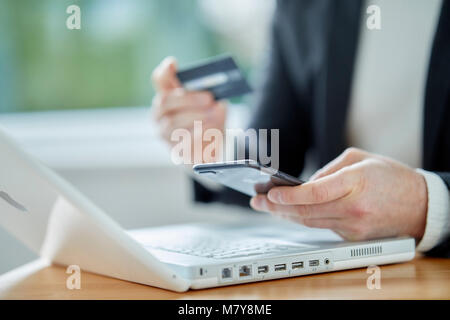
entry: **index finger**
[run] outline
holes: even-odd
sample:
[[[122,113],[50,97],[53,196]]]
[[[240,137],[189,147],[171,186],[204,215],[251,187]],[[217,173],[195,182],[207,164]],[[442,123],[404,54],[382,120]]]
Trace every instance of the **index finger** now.
[[[339,199],[351,193],[356,185],[357,181],[356,175],[350,170],[344,169],[313,181],[310,181],[298,186],[290,187],[285,186],[272,188],[268,193],[268,199],[274,203],[292,205],[301,205],[325,203]]]

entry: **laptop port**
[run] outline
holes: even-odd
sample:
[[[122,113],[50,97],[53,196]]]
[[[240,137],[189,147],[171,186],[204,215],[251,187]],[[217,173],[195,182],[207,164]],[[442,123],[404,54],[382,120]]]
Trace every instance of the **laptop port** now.
[[[319,266],[319,260],[309,260],[309,266],[312,267]]]
[[[325,264],[328,265],[329,265],[330,261],[327,257],[324,261]]]
[[[292,265],[292,269],[299,269],[304,267],[304,262],[302,261],[298,261],[300,262],[293,262]]]
[[[251,266],[249,265],[243,265],[245,266],[240,266],[239,271],[239,276],[242,277],[251,276]]]
[[[232,277],[232,268],[223,268],[222,271],[222,279],[231,279]]]
[[[269,266],[265,265],[266,266],[259,266],[258,269],[258,274],[268,273],[269,269]]]
[[[278,265],[274,265],[274,270],[277,271],[282,271],[286,270],[286,264],[276,264]]]

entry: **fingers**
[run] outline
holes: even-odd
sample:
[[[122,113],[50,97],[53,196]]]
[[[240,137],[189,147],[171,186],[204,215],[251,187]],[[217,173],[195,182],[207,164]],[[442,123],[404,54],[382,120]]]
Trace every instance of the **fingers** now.
[[[355,163],[363,160],[369,156],[369,154],[359,149],[355,148],[348,148],[340,155],[315,173],[310,179],[310,181],[316,180],[323,177],[331,174],[338,171],[343,168],[351,165]]]
[[[167,57],[156,67],[152,74],[152,81],[157,91],[164,92],[175,88],[182,87],[176,75],[177,65],[176,59],[173,57]]]
[[[157,121],[163,116],[174,111],[194,109],[199,109],[209,107],[214,104],[214,96],[209,92],[191,92],[183,89],[176,75],[177,66],[175,58],[171,57],[167,57],[154,69],[152,76],[152,80],[155,87],[158,92],[153,101],[154,115]]]
[[[356,188],[359,181],[357,173],[351,170],[345,168],[337,172],[321,178],[317,180],[307,182],[301,185],[293,187],[273,187],[268,193],[269,200],[277,204],[292,205],[301,205],[327,203],[344,197],[351,193]]]
[[[207,117],[208,117],[206,113],[196,112],[191,113],[181,113],[168,117],[163,117],[160,121],[160,133],[161,137],[167,141],[171,141],[171,136],[174,130],[179,129],[186,129],[192,131],[194,127],[194,121],[202,121],[202,125],[206,125]]]
[[[162,138],[171,144],[171,137],[175,129],[186,129],[195,133],[194,126],[195,121],[201,121],[203,129],[208,128],[216,128],[222,131],[225,121],[226,107],[219,102],[215,101],[213,94],[207,91],[187,91],[181,85],[177,77],[176,72],[177,68],[176,61],[173,57],[168,57],[162,61],[154,71],[152,75],[152,79],[157,92],[152,102],[152,116],[158,125],[160,134]]]
[[[306,219],[296,216],[292,215],[280,214],[273,214],[274,216],[296,223],[312,228],[317,228],[330,229],[337,232],[342,230],[342,228],[345,228],[344,219],[324,218],[316,218]]]
[[[269,212],[281,217],[290,219],[291,220],[298,220],[302,221],[305,219],[331,218],[336,219],[347,217],[347,212],[344,208],[343,204],[337,202],[313,205],[283,205],[274,203],[269,200],[266,195],[261,194],[252,198],[250,204],[257,211]]]
[[[311,228],[317,228],[330,229],[336,231],[344,230],[346,222],[342,219],[334,219],[330,218],[328,219],[307,219],[303,220],[303,225],[304,225]]]
[[[206,91],[187,91],[181,88],[177,88],[166,93],[160,94],[156,96],[153,102],[155,120],[159,120],[166,115],[182,111],[186,113],[193,111],[193,112],[200,111],[205,111],[213,107],[216,103],[212,94]]]
[[[215,104],[214,96],[210,92],[204,91],[187,91],[183,89],[176,75],[177,68],[177,64],[174,57],[167,57],[156,67],[152,74],[152,81],[158,93],[153,100],[153,113],[157,121],[167,114],[180,111],[201,110],[205,110]]]
[[[328,208],[324,205],[291,206],[278,205],[270,202],[265,195],[257,195],[251,199],[251,205],[255,210],[269,212],[275,216],[284,219],[313,228],[320,228],[331,229],[337,231],[346,230],[349,221],[345,216],[344,211],[338,211],[341,213],[335,212],[332,205]]]

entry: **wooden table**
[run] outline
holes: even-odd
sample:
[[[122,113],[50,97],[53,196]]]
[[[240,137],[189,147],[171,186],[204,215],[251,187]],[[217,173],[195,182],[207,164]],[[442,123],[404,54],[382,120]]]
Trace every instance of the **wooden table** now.
[[[195,291],[190,291],[186,293],[176,293],[156,288],[114,279],[99,275],[82,272],[80,290],[70,290],[66,288],[66,280],[69,275],[65,273],[65,268],[57,266],[50,266],[39,260],[0,276],[0,299],[450,299],[450,259],[427,258],[418,256],[411,262],[393,265],[381,266],[381,289],[369,290],[365,284],[369,275],[365,268],[278,280]]]

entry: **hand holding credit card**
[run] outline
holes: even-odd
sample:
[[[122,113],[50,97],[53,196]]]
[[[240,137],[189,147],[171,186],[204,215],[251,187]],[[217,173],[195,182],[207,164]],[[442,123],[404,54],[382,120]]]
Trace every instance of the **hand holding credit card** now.
[[[231,56],[222,56],[210,59],[190,68],[178,69],[176,58],[172,57],[165,58],[152,72],[152,80],[156,93],[152,101],[152,113],[160,135],[169,145],[174,146],[178,143],[173,134],[179,129],[187,130],[191,135],[191,146],[202,146],[191,150],[190,163],[215,162],[221,160],[221,153],[202,152],[210,143],[203,140],[203,132],[209,129],[217,129],[224,133],[227,113],[227,104],[225,99],[248,93],[252,90]],[[201,124],[200,133],[197,125]],[[195,151],[200,156],[193,156]]]
[[[218,100],[229,98],[246,94],[252,92],[252,90],[233,58],[228,55],[212,58],[200,63],[199,63],[193,67],[181,70],[177,72],[177,77],[187,91],[209,91],[213,94],[215,99]]]

